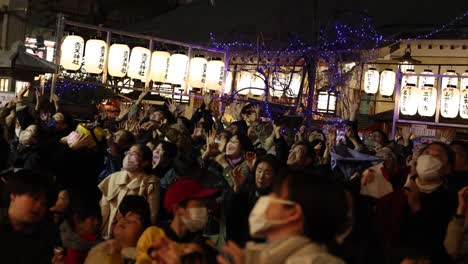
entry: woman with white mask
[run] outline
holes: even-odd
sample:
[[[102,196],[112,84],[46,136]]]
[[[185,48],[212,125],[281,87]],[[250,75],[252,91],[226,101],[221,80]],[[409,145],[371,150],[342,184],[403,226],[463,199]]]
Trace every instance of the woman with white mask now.
[[[348,205],[346,195],[343,189],[336,185],[320,172],[305,173],[300,171],[281,171],[280,180],[274,184],[274,191],[269,195],[260,197],[251,213],[249,218],[250,232],[253,237],[266,238],[267,243],[263,244],[248,243],[246,249],[241,249],[231,241],[222,249],[234,259],[234,263],[287,263],[325,263],[340,264],[345,262],[329,253],[329,248],[343,238],[339,237],[346,231]],[[229,263],[224,257],[218,256],[219,263]]]
[[[448,176],[452,171],[454,160],[452,151],[446,144],[439,142],[433,142],[423,149],[420,155],[412,165],[407,181],[403,190],[398,190],[381,200],[377,206],[378,226],[380,230],[381,240],[389,244],[391,250],[398,251],[404,250],[411,255],[429,259],[434,263],[451,263],[443,244],[448,223],[455,213],[456,201],[451,195],[445,183]]]
[[[151,168],[152,157],[152,153],[150,149],[144,145],[136,144],[131,147],[123,160],[123,166],[122,171],[117,172],[110,175],[101,182],[98,186],[102,193],[101,206],[103,224],[102,229],[103,237],[110,236],[112,228],[111,227],[117,213],[120,203],[126,195],[135,195],[142,196],[149,202],[151,213],[151,220],[152,224],[156,223],[158,208],[159,210],[159,178],[148,173]]]
[[[24,169],[39,170],[41,166],[40,157],[41,157],[38,145],[40,133],[39,129],[37,125],[30,125],[24,130],[20,131],[18,137],[18,141],[13,141],[12,144],[10,158],[13,164],[14,168],[20,169]]]

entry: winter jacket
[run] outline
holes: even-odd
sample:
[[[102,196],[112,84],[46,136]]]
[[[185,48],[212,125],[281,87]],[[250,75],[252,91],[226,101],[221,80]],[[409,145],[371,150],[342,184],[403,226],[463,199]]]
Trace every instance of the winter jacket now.
[[[309,264],[320,264],[324,263],[331,264],[345,264],[345,262],[339,258],[332,255],[328,252],[325,246],[317,244],[302,236],[294,236],[276,243],[258,244],[248,243],[245,255],[245,264],[292,264],[296,263]]]
[[[143,196],[148,201],[151,212],[151,220],[154,225],[156,222],[160,201],[160,191],[159,180],[156,176],[143,174],[139,178],[130,179],[126,170],[123,171],[117,172],[110,175],[99,184],[99,188],[102,193],[102,198],[100,203],[101,207],[103,223],[103,236],[111,236],[111,226],[118,210],[118,208],[121,202],[126,195],[136,195]]]

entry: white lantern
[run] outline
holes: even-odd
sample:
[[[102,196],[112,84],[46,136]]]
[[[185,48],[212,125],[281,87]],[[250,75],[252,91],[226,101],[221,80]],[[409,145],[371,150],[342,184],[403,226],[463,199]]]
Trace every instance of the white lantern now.
[[[460,116],[464,119],[468,119],[468,88],[465,88],[461,90],[460,103]]]
[[[270,77],[271,80],[270,81],[272,84],[271,95],[276,97],[280,97],[283,95],[286,84],[289,82],[287,75],[281,72],[274,72]]]
[[[419,76],[419,81],[418,79],[419,84],[418,87],[421,88],[425,86],[426,85],[430,85],[435,86],[435,77],[433,72],[429,69],[425,69],[422,73],[421,71],[421,76]]]
[[[121,44],[114,44],[109,48],[108,65],[108,71],[111,76],[118,77],[123,77],[127,74],[127,70],[129,61],[130,49],[127,45]]]
[[[251,91],[252,95],[257,96],[261,96],[264,94],[265,84],[264,80],[260,77],[259,73],[257,73],[252,75],[251,83],[251,87],[256,88],[261,88],[259,89],[251,89]]]
[[[396,77],[396,73],[394,72],[390,69],[385,69],[387,70],[382,71],[380,78],[380,94],[383,96],[392,96],[394,90]]]
[[[140,47],[134,47],[132,50],[130,58],[129,66],[127,75],[131,78],[143,81],[146,81],[147,75],[149,71],[149,66],[151,55],[150,50],[146,48]]]
[[[302,77],[301,79],[301,74],[297,73],[293,73],[292,79],[291,80],[290,85],[289,87],[292,93],[292,97],[296,97],[299,93],[301,83]]]
[[[402,63],[400,67],[400,71],[403,73],[407,72],[407,70],[414,70],[414,65],[410,64],[406,62],[405,62],[403,63]]]
[[[463,76],[460,76],[465,78],[461,78],[461,85],[460,87],[463,91],[463,89],[468,88],[468,70],[467,70],[461,75]]]
[[[459,108],[460,95],[460,91],[456,88],[456,86],[448,84],[447,87],[442,89],[441,98],[441,109],[440,111],[442,116],[446,118],[453,118],[457,117]]]
[[[229,72],[228,70],[226,78],[226,83],[224,89],[224,93],[226,94],[230,93],[232,88],[233,74],[230,70]]]
[[[239,77],[238,79],[236,88],[239,94],[243,95],[247,95],[249,93],[250,89],[244,89],[251,87],[251,81],[253,76],[251,72],[246,71],[242,71],[239,73]]]
[[[442,89],[446,88],[449,85],[456,87],[454,88],[458,87],[458,77],[457,73],[453,70],[448,70],[442,75],[446,75],[451,77],[443,77],[442,80]]]
[[[405,115],[412,116],[416,114],[418,109],[418,100],[419,96],[417,87],[413,85],[406,85],[401,89],[400,102],[400,110],[403,115]]]
[[[336,97],[335,93],[322,90],[323,91],[319,91],[318,96],[317,107],[317,111],[321,113],[331,113],[331,114],[335,113],[336,109]]]
[[[64,69],[69,70],[75,71],[80,69],[82,62],[83,53],[84,47],[84,39],[79,36],[71,35],[64,38],[61,47],[61,51],[60,64]]]
[[[202,56],[197,56],[193,58],[192,58],[190,62],[189,81],[189,85],[193,88],[204,88],[206,83],[207,71],[207,65],[208,63],[206,59]]]
[[[169,60],[169,64],[167,78],[167,82],[177,85],[181,85],[184,83],[187,69],[187,67],[189,60],[188,56],[184,54],[172,54]]]
[[[406,85],[416,86],[418,78],[417,77],[417,76],[404,75],[402,78],[402,86],[408,86]],[[407,69],[405,73],[408,74],[415,74],[415,73],[414,69]]]
[[[431,117],[435,114],[437,99],[437,91],[432,84],[425,84],[424,86],[420,88],[419,94],[418,111],[419,115],[424,116]]]
[[[103,71],[106,53],[107,53],[107,45],[105,41],[95,39],[91,39],[86,42],[85,50],[84,65],[84,69],[87,73],[96,74],[101,74]]]
[[[152,55],[151,68],[151,78],[153,82],[159,82],[161,83],[166,82],[168,66],[169,66],[170,53],[166,51],[154,51]]]
[[[365,73],[364,82],[364,91],[369,94],[373,94],[377,93],[379,86],[379,72],[374,68],[369,68],[369,70]]]
[[[221,91],[223,85],[224,79],[225,63],[218,58],[215,58],[208,62],[206,76],[207,74],[207,88],[208,90]]]

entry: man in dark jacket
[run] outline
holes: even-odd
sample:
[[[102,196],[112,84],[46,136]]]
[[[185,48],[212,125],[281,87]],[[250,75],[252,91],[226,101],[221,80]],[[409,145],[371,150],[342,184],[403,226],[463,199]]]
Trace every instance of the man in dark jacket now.
[[[52,223],[48,221],[46,216],[50,204],[55,198],[51,189],[51,182],[48,177],[36,174],[31,171],[24,170],[16,172],[14,177],[9,178],[7,185],[10,198],[10,203],[8,208],[0,209],[0,244],[2,263],[50,263],[54,253],[54,247],[60,245],[60,240],[58,230]]]

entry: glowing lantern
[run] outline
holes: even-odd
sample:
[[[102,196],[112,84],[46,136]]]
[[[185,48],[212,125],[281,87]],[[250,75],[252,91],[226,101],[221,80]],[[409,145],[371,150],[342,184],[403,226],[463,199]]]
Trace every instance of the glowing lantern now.
[[[468,70],[467,70],[462,74],[461,78],[462,76],[461,80],[461,84],[460,88],[463,89],[468,88]]]
[[[456,86],[448,84],[446,88],[442,89],[441,100],[441,115],[446,118],[453,118],[457,117],[460,103],[459,104],[460,98],[460,92],[456,87]]]
[[[414,70],[414,65],[410,64],[406,62],[407,63],[402,63],[400,67],[401,72],[404,73],[408,71],[406,70]]]
[[[62,43],[61,48],[61,53],[60,64],[64,69],[69,70],[75,71],[80,69],[82,62],[84,46],[84,39],[79,36],[70,35],[65,38]]]
[[[419,94],[420,94],[418,105],[418,111],[419,115],[431,117],[435,114],[437,99],[437,91],[432,84],[425,84],[424,86],[420,88]]]
[[[281,97],[282,96],[284,92],[285,86],[289,80],[287,77],[287,75],[281,72],[275,72],[271,75],[270,76],[270,80],[272,84],[272,88],[271,90],[272,96],[279,97]]]
[[[326,90],[322,90],[318,92],[317,110],[318,112],[323,113],[327,113],[331,114],[335,113],[336,109],[336,96],[334,92],[329,92]]]
[[[121,44],[114,44],[110,47],[109,52],[108,61],[108,71],[111,76],[118,77],[124,77],[127,73],[128,63],[129,61],[130,49],[127,45]]]
[[[298,94],[300,89],[301,81],[302,79],[300,74],[298,73],[293,73],[292,79],[291,80],[290,85],[289,87],[292,93],[291,97],[296,97]]]
[[[174,84],[182,85],[184,83],[187,69],[187,67],[189,60],[188,56],[184,54],[172,54],[169,60],[169,64],[167,78],[167,82]]]
[[[447,87],[449,85],[456,87],[454,88],[458,87],[458,77],[457,73],[453,70],[448,70],[442,75],[446,75],[451,77],[443,77],[442,80],[442,89]]]
[[[460,105],[460,116],[465,119],[468,119],[468,88],[465,88],[461,90]]]
[[[146,81],[147,75],[149,71],[149,64],[151,56],[150,50],[146,48],[140,47],[134,47],[132,50],[130,58],[129,66],[127,75],[131,78],[136,79],[143,81]]]
[[[408,86],[406,85],[416,86],[418,80],[417,76],[413,76],[405,75],[402,78],[402,86]],[[405,73],[408,74],[415,74],[414,69],[407,69]]]
[[[207,74],[207,60],[202,56],[195,56],[195,57],[191,59],[190,63],[189,80],[189,85],[193,88],[204,88],[205,86]]]
[[[224,79],[224,70],[225,66],[224,62],[219,59],[220,58],[215,58],[208,62],[207,71],[206,76],[207,74],[207,88],[208,90],[221,91],[223,85]]]
[[[244,89],[251,87],[251,81],[253,76],[251,72],[245,71],[241,71],[239,74],[239,78],[237,84],[237,91],[239,91],[238,93],[242,95],[246,95],[249,93],[250,89]]]
[[[107,53],[107,43],[101,40],[93,39],[87,41],[86,44],[85,54],[84,61],[84,70],[88,73],[97,74],[101,74],[103,71],[106,53]]]
[[[369,94],[373,94],[377,93],[379,86],[379,72],[374,68],[369,68],[369,70],[365,73],[364,82],[364,91]]]
[[[429,85],[435,86],[435,78],[433,73],[432,70],[428,69],[425,69],[422,73],[421,71],[421,76],[419,76],[419,88],[421,88],[428,84]]]
[[[390,69],[386,69],[381,73],[380,80],[380,94],[383,96],[392,96],[394,91],[396,76],[395,72],[394,72]]]
[[[151,68],[151,78],[153,82],[158,82],[162,83],[166,81],[167,75],[168,66],[169,66],[170,53],[165,51],[154,51],[152,55]]]
[[[251,83],[251,87],[256,88],[262,88],[260,89],[251,89],[250,92],[255,96],[261,96],[264,94],[265,84],[264,80],[260,77],[259,73],[257,73],[252,75]],[[262,89],[264,90],[261,90]]]
[[[230,93],[232,88],[233,74],[230,70],[229,72],[228,70],[226,78],[226,83],[224,89],[224,93]]]
[[[416,114],[418,109],[418,98],[419,96],[417,87],[413,85],[406,85],[401,89],[400,106],[400,110],[403,115],[405,115],[412,116]]]

